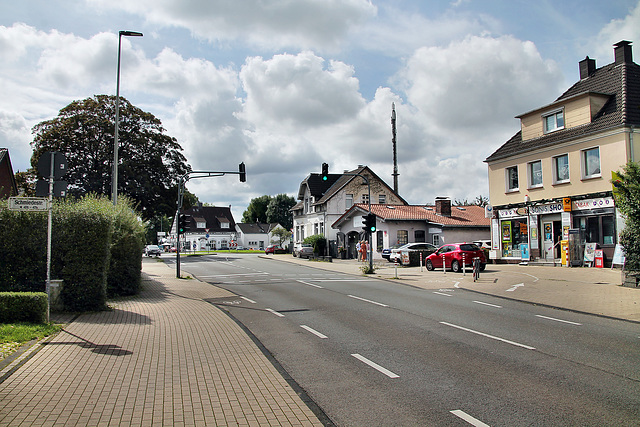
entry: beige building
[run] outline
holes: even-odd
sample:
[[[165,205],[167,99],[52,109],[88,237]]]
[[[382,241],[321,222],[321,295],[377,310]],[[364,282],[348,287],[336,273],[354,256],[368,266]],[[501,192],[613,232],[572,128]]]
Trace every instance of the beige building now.
[[[631,42],[621,41],[615,45],[613,63],[597,68],[594,60],[588,57],[579,63],[580,80],[552,103],[520,115],[521,130],[485,160],[487,164],[493,217],[492,222],[492,241],[493,257],[509,261],[532,259],[556,260],[561,257],[561,240],[571,240],[572,259],[581,261],[585,243],[594,243],[604,250],[606,260],[611,261],[623,222],[616,209],[612,195],[611,172],[619,170],[628,162],[640,159],[640,138],[637,128],[640,124],[640,67],[632,61]]]

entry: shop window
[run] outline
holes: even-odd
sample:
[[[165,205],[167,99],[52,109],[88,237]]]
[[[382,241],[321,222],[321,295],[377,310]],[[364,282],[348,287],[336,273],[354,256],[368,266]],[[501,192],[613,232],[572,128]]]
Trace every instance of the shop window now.
[[[521,245],[528,243],[528,226],[526,217],[518,219],[506,220],[501,222],[501,232],[502,252],[502,256],[506,258],[522,258]]]
[[[583,172],[583,178],[588,179],[586,178],[600,177],[601,175],[600,163],[599,148],[597,147],[581,151],[582,164]]]
[[[565,183],[570,181],[569,168],[569,161],[568,154],[564,154],[553,158],[554,180],[554,184]]]
[[[398,230],[397,233],[397,244],[402,245],[407,244],[408,242],[408,231],[406,230]]]
[[[530,188],[543,187],[542,172],[542,164],[540,160],[532,162],[527,164],[528,172],[528,187]]]
[[[601,216],[592,216],[579,218],[579,223],[580,229],[582,229],[584,233],[584,238],[586,243],[598,243],[602,245],[613,245],[616,243],[615,220],[614,215],[603,215]]]
[[[421,243],[426,242],[425,237],[425,231],[423,230],[416,230],[414,233],[414,241],[417,242]]]

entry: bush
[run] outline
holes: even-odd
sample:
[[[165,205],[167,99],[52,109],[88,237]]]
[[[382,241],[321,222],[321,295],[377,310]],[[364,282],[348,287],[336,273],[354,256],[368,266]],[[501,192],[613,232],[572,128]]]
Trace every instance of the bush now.
[[[141,270],[142,256],[145,240],[145,230],[132,208],[132,204],[127,198],[119,197],[119,201],[114,213],[112,242],[110,250],[110,260],[107,278],[107,293],[108,297],[134,295],[139,292],[141,283]]]
[[[47,294],[40,292],[0,292],[0,323],[30,322],[33,323],[46,323],[48,309]]]
[[[327,241],[323,235],[318,234],[307,237],[303,241],[303,243],[308,244],[312,246],[314,250],[314,254],[319,255],[323,255],[325,251]]]

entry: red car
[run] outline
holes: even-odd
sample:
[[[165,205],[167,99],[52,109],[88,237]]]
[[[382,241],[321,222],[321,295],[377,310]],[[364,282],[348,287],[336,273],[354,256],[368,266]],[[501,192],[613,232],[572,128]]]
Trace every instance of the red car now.
[[[461,271],[463,263],[463,253],[464,255],[464,264],[472,269],[473,259],[477,257],[480,258],[480,271],[484,270],[487,262],[483,251],[477,245],[470,243],[454,243],[442,245],[435,253],[428,256],[425,261],[427,270],[432,271],[435,269],[442,269],[443,265],[443,255],[446,268],[450,268],[453,272],[457,272]]]

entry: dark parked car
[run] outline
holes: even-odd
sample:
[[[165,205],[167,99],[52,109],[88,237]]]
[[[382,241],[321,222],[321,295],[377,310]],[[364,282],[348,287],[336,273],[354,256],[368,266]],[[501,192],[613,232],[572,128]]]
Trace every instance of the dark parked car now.
[[[386,260],[391,262],[390,257],[392,250],[395,249],[396,249],[403,245],[395,244],[397,245],[393,245],[389,247],[391,248],[384,248],[381,254],[382,258],[386,259]]]
[[[450,269],[455,272],[461,271],[463,263],[463,253],[464,255],[464,264],[472,269],[473,259],[477,257],[480,258],[480,271],[484,270],[487,262],[483,250],[473,243],[454,243],[452,244],[446,244],[442,246],[434,253],[428,256],[426,260],[426,268],[430,271],[443,268],[443,255],[444,257],[445,267]]]

